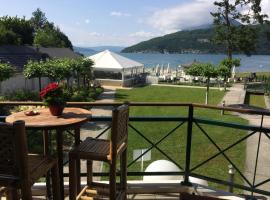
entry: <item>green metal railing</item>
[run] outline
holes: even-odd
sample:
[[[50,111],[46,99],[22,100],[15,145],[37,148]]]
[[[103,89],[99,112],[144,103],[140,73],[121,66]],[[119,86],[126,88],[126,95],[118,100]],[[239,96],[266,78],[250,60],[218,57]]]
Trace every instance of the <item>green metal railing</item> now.
[[[128,168],[134,165],[134,163],[152,149],[156,149],[159,153],[179,167],[183,171],[179,172],[150,172],[128,171],[128,176],[142,176],[165,175],[184,175],[184,180],[182,184],[187,185],[192,185],[189,180],[190,176],[198,178],[215,183],[233,187],[259,194],[270,196],[270,191],[263,190],[259,187],[270,182],[270,177],[267,179],[256,183],[258,164],[258,160],[261,143],[261,138],[263,134],[270,140],[270,129],[263,126],[264,116],[270,116],[270,112],[247,109],[241,109],[225,107],[211,106],[199,104],[181,103],[156,103],[134,102],[126,102],[132,107],[162,106],[171,107],[178,107],[185,108],[189,111],[186,116],[149,116],[145,117],[135,116],[130,116],[129,125],[130,129],[150,145],[150,147],[142,154],[128,164]],[[243,142],[255,134],[259,134],[259,139],[257,144],[256,159],[252,180],[248,179],[245,174],[233,161],[227,153],[229,150]],[[235,183],[208,176],[204,174],[197,173],[194,171],[206,165],[218,156],[223,156],[234,168],[238,173],[243,181],[243,184]],[[247,125],[230,122],[225,122],[220,120],[203,118],[194,116],[195,109],[200,109],[223,110],[229,112],[234,112],[244,114],[253,114],[261,116],[260,125],[256,126],[252,125]],[[173,134],[177,130],[184,125],[186,123],[186,130],[182,133],[186,135],[185,147],[186,146],[185,152],[184,167],[178,163],[169,155],[161,149],[158,145]],[[194,132],[193,130],[195,127],[206,137],[210,144],[214,146],[217,152],[194,166],[191,166],[192,152],[192,140],[194,137]],[[239,139],[225,148],[218,145],[217,143],[203,126],[204,125],[231,128],[238,130],[250,131]],[[148,122],[174,122],[177,124],[172,128],[161,138],[155,142],[150,139],[135,126],[132,122],[139,122],[143,123]],[[107,103],[69,102],[67,106],[83,107],[110,106],[115,107],[120,105],[123,103]],[[91,116],[91,122],[109,122],[109,126],[99,133],[97,137],[98,138],[109,130],[110,128],[111,117],[107,116],[105,117]],[[0,106],[37,105],[42,105],[42,102],[0,102]],[[107,176],[109,173],[101,172],[96,172],[94,176]],[[84,177],[86,174],[82,174]]]

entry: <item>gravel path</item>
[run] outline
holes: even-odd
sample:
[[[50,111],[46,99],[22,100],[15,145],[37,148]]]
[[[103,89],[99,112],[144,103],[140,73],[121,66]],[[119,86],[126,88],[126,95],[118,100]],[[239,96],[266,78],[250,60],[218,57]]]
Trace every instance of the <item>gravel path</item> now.
[[[270,155],[269,157],[270,149],[270,141],[263,133],[261,136],[261,143],[258,156],[258,162],[256,179],[255,184],[263,181],[270,178]],[[246,150],[246,158],[245,175],[252,184],[255,167],[256,156],[259,138],[260,133],[258,132],[252,136],[247,139]],[[235,84],[227,93],[224,98],[226,105],[237,104],[244,104],[245,95],[244,86],[241,84]],[[261,116],[255,115],[239,114],[240,117],[248,120],[250,125],[260,126],[261,122]],[[264,127],[270,127],[270,117],[266,116],[268,117],[264,117],[263,124]],[[270,183],[266,183],[258,188],[263,190],[270,191]]]

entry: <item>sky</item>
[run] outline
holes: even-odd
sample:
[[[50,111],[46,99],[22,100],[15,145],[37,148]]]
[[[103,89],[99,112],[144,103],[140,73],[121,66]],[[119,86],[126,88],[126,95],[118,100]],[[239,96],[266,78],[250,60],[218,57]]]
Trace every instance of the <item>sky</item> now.
[[[33,11],[39,8],[45,13],[48,20],[55,23],[69,38],[74,46],[86,47],[101,46],[128,46],[156,37],[188,28],[199,26],[205,24],[212,23],[212,19],[210,15],[210,11],[214,11],[213,0],[7,0],[0,0],[1,3],[0,16],[9,15],[30,18]],[[270,0],[262,0],[262,11],[270,16]]]

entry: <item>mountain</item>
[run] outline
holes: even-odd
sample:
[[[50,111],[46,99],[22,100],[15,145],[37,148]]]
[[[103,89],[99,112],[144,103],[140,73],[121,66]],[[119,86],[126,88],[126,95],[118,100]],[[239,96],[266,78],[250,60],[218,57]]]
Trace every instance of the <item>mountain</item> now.
[[[73,47],[75,52],[77,52],[84,55],[85,56],[89,56],[97,53],[98,52],[90,48],[86,47]]]
[[[205,29],[209,29],[214,27],[214,25],[210,23],[206,24],[203,24],[198,26],[192,27],[190,27],[183,30],[190,30]],[[234,26],[237,26],[235,27],[242,25],[241,23],[234,19],[230,19],[230,23]]]
[[[118,46],[97,46],[95,47],[89,47],[92,49],[98,52],[106,50],[110,50],[110,51],[114,52],[118,53],[116,52],[120,52],[126,47]]]
[[[187,30],[181,31],[174,33],[151,39],[126,48],[121,51],[124,53],[185,53],[206,54],[214,54],[225,53],[225,49],[224,46],[220,45],[213,44],[211,41],[214,33],[214,28],[206,28],[208,29]],[[270,55],[270,42],[267,38],[266,31],[270,32],[270,25],[266,25],[262,26],[257,26],[258,32],[257,51],[252,54],[265,54]]]

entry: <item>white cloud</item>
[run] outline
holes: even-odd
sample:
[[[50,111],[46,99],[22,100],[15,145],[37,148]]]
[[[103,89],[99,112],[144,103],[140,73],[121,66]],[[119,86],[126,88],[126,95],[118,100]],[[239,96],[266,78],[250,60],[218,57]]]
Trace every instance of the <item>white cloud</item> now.
[[[68,36],[71,41],[73,45],[78,46],[86,47],[93,46],[112,45],[119,46],[129,46],[145,40],[147,40],[153,37],[157,36],[152,33],[143,31],[139,31],[135,33],[131,34],[124,35],[110,34],[106,34],[95,32],[96,31],[91,32],[71,26],[64,25],[60,25],[60,29]]]
[[[270,1],[268,0],[262,0],[261,4],[262,6],[262,12],[268,15],[269,19],[267,20],[270,20]]]
[[[156,37],[157,35],[150,32],[146,32],[142,30],[143,31],[140,31],[133,33],[128,36],[133,37],[141,37],[145,38]]]
[[[212,22],[212,18],[210,14],[210,11],[214,9],[213,0],[197,0],[186,3],[180,4],[180,5],[169,8],[158,10],[153,13],[151,17],[147,20],[148,24],[149,24],[155,28],[165,33],[170,33],[178,31],[185,28],[194,27],[204,24],[210,23]]]
[[[85,23],[88,24],[90,23],[90,20],[89,19],[85,19]]]
[[[104,35],[96,32],[90,32],[89,35],[90,36],[100,37]]]
[[[132,16],[128,13],[125,13],[117,11],[113,11],[109,14],[112,16],[123,17],[121,16],[127,17]]]

